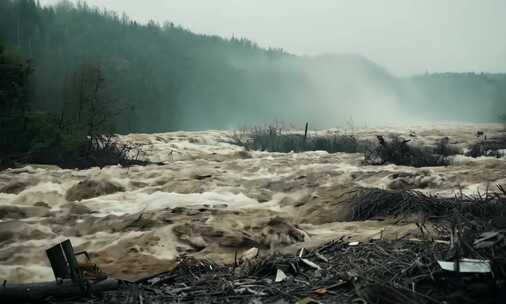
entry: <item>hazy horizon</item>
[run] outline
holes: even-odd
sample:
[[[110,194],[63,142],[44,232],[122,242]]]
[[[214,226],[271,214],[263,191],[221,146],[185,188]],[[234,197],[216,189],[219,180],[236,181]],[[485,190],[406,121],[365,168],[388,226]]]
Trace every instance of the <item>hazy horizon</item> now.
[[[132,0],[87,0],[88,4],[126,14],[140,22],[154,20],[161,23],[168,21],[198,33],[228,37],[243,37],[258,43],[263,47],[282,48],[290,53],[300,55],[313,55],[331,53],[359,54],[383,66],[394,74],[402,76],[430,72],[486,72],[495,73],[506,72],[506,19],[501,16],[506,10],[506,1],[496,0],[474,1],[470,0],[428,1],[410,1],[394,0],[386,2],[374,1],[342,1],[322,0],[316,5],[306,1],[295,2],[286,0],[270,1],[264,0],[250,1],[228,0],[217,0],[212,3],[194,0],[152,0],[143,2]],[[55,4],[60,0],[40,0],[43,5]]]

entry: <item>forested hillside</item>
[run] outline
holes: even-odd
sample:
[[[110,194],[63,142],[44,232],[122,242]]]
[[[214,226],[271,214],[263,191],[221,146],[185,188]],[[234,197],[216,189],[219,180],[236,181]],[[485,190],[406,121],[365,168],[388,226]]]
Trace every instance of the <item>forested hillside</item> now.
[[[245,39],[225,39],[214,36],[198,35],[169,22],[162,25],[152,22],[143,26],[123,15],[90,7],[83,2],[76,4],[64,1],[53,7],[42,7],[33,0],[1,0],[0,5],[0,43],[31,61],[33,69],[30,100],[33,109],[52,112],[63,121],[80,117],[82,96],[93,93],[94,86],[99,83],[101,99],[106,101],[117,132],[150,132],[187,129],[229,128],[278,120],[298,124],[308,119],[316,127],[331,127],[342,125],[351,117],[356,121],[372,124],[403,120],[421,119],[491,121],[496,120],[497,109],[504,103],[505,77],[490,75],[429,75],[405,79],[396,78],[381,67],[362,57],[353,55],[306,57],[293,56],[279,49],[264,49]],[[427,113],[440,113],[436,117]]]

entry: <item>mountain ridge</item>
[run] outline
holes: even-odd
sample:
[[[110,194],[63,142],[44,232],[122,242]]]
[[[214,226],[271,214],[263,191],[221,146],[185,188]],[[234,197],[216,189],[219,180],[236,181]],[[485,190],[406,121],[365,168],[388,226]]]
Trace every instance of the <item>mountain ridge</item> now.
[[[170,23],[162,25],[152,22],[142,25],[124,16],[90,7],[83,3],[75,5],[67,2],[51,7],[42,7],[32,0],[13,0],[0,3],[0,9],[7,13],[0,21],[0,42],[17,49],[25,56],[31,58],[35,69],[33,102],[36,109],[60,113],[68,99],[65,95],[69,81],[84,64],[94,64],[102,69],[109,94],[124,111],[115,121],[119,132],[156,132],[183,129],[187,130],[237,128],[243,125],[261,124],[281,120],[298,125],[310,120],[315,128],[327,128],[342,124],[350,118],[369,124],[384,123],[400,117],[407,121],[429,115],[419,109],[439,107],[443,113],[434,119],[461,119],[477,121],[496,121],[494,115],[502,105],[506,78],[495,75],[494,84],[488,86],[477,76],[468,81],[462,81],[463,75],[453,75],[451,81],[427,81],[441,76],[413,77],[397,77],[380,65],[361,55],[353,54],[326,54],[315,56],[297,56],[280,49],[262,48],[252,41],[234,38],[228,39],[213,35],[195,34],[188,30]],[[470,99],[457,93],[461,86],[479,92]],[[438,94],[445,97],[441,102]]]

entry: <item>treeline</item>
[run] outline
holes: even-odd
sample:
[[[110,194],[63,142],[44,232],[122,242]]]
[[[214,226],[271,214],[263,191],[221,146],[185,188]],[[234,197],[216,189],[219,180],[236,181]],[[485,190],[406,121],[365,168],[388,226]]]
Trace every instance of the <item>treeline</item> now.
[[[24,56],[33,60],[34,108],[57,113],[62,111],[68,89],[66,85],[82,64],[99,65],[103,71],[107,86],[114,94],[114,98],[119,108],[123,109],[121,119],[116,119],[116,127],[120,132],[170,130],[178,128],[203,128],[214,124],[224,127],[223,121],[235,111],[255,116],[261,107],[253,92],[262,87],[283,83],[279,79],[287,76],[269,72],[255,64],[251,67],[240,66],[245,62],[261,62],[265,65],[279,57],[290,57],[280,50],[264,50],[244,38],[227,40],[213,36],[196,35],[170,23],[160,25],[154,22],[142,26],[126,16],[90,7],[83,2],[74,3],[63,1],[53,7],[41,7],[35,0],[0,1],[0,40],[10,47],[15,48]],[[272,106],[273,100],[264,100],[263,106]]]
[[[120,114],[114,110],[115,103],[104,84],[105,80],[100,66],[92,64],[81,64],[65,83],[65,102],[59,114],[34,110],[33,93],[33,68],[31,62],[13,50],[0,46],[0,170],[26,163],[55,164],[65,168],[87,168],[95,166],[145,164],[139,157],[141,151],[135,146],[120,143],[114,133],[115,118]]]
[[[15,53],[10,53],[5,47],[0,44],[0,161],[2,155],[19,153],[28,150],[33,138],[39,136],[38,128],[31,125],[28,120],[31,112],[30,105],[31,94],[30,77],[33,72],[31,65]]]
[[[31,73],[29,95],[32,111],[50,112],[64,122],[78,117],[75,110],[92,88],[88,75],[92,69],[100,71],[101,98],[107,106],[114,132],[157,132],[181,129],[235,128],[248,124],[258,124],[275,120],[298,123],[310,120],[314,127],[326,128],[344,125],[351,117],[360,125],[405,120],[447,120],[496,121],[500,108],[504,108],[506,80],[502,75],[430,75],[401,79],[392,76],[385,69],[362,57],[353,55],[308,57],[293,56],[279,49],[265,49],[246,39],[226,39],[215,36],[198,35],[169,22],[140,24],[123,15],[89,6],[84,2],[63,1],[53,7],[43,7],[35,0],[1,0],[0,5],[0,42],[21,56],[30,60]]]

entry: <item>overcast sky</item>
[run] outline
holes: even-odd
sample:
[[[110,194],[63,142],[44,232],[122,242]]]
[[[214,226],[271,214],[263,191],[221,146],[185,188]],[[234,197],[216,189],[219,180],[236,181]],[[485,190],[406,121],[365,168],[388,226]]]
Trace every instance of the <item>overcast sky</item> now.
[[[226,37],[245,37],[267,47],[282,48],[291,53],[312,55],[323,53],[355,53],[363,55],[385,67],[396,75],[406,75],[425,72],[466,71],[506,72],[506,0],[293,0],[88,0],[87,3],[119,12],[126,12],[131,18],[143,22],[153,19],[160,22],[169,21],[199,33],[214,34]],[[41,4],[53,4],[59,0],[41,0]]]

